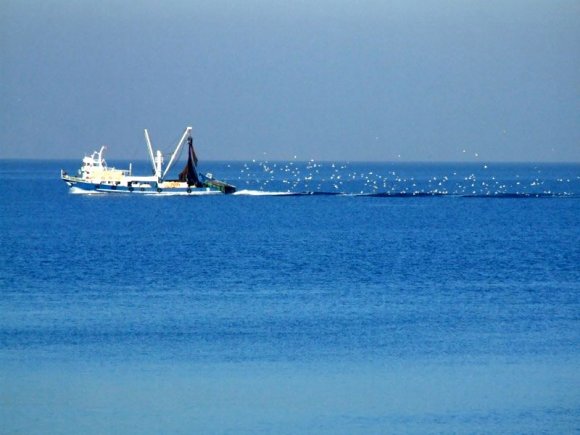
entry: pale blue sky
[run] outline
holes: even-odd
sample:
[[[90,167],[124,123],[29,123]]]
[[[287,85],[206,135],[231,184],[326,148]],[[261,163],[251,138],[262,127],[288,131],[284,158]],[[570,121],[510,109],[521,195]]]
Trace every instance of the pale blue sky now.
[[[77,158],[107,143],[109,159],[147,158],[142,128],[148,128],[156,144],[167,150],[187,125],[193,125],[199,159],[290,159],[342,160],[461,161],[580,161],[580,4],[577,0],[351,1],[234,1],[124,1],[0,0],[0,158]]]

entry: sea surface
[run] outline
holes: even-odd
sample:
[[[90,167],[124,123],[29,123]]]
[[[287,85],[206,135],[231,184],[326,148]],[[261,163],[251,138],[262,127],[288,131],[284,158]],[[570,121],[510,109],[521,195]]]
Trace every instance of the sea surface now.
[[[79,161],[1,161],[0,167],[0,434],[250,433],[299,434],[458,433],[578,433],[580,429],[580,164],[428,164],[317,162],[202,162],[201,170],[238,186],[238,195],[206,196],[73,195],[59,178],[60,168],[74,173]],[[143,161],[133,166],[134,172],[149,170]]]

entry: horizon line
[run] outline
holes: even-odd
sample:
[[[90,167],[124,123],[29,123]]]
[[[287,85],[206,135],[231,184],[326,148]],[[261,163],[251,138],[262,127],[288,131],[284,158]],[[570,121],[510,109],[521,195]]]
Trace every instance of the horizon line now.
[[[222,163],[229,162],[243,163],[252,162],[269,162],[276,163],[280,162],[317,163],[381,163],[424,164],[455,164],[459,163],[464,164],[567,164],[576,165],[580,164],[580,160],[569,161],[553,160],[543,161],[545,160],[405,160],[401,159],[393,160],[358,160],[346,159],[342,160],[312,159],[258,159],[254,158],[244,159],[215,159],[209,158],[202,161],[205,162],[218,162]],[[31,157],[0,157],[0,161],[48,161],[52,162],[61,161],[75,161],[83,159],[69,157],[64,158],[54,157],[43,158]],[[148,162],[147,158],[132,159],[120,158],[113,160],[124,162]]]

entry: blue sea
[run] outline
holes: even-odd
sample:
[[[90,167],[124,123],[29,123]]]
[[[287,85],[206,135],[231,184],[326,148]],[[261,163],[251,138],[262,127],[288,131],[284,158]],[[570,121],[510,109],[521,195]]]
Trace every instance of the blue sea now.
[[[230,433],[234,434],[533,433],[578,433],[580,429],[580,164],[432,164],[317,162],[202,162],[200,169],[237,186],[239,194],[224,196],[73,195],[59,178],[60,168],[75,172],[79,161],[1,161],[0,169],[0,434]],[[136,173],[148,168],[143,161],[133,166]]]

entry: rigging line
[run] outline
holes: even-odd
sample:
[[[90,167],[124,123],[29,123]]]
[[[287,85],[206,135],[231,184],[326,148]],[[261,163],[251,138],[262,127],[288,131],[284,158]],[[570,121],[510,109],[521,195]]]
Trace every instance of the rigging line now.
[[[165,153],[165,151],[163,154],[164,160],[168,160],[164,164],[168,164],[171,157],[175,151],[183,135],[182,134],[173,142],[174,144],[170,152]],[[176,164],[180,161],[185,146],[181,146],[181,147],[178,154],[176,155],[171,168],[170,172],[174,171],[175,165]]]
[[[172,148],[168,151],[167,152],[163,152],[163,157],[171,157],[171,156],[175,150],[181,138],[181,133],[175,140],[170,143],[174,143],[173,144]],[[181,156],[182,151],[183,147],[180,151],[178,156],[176,156],[176,162]]]
[[[175,162],[178,162],[181,158],[183,151],[185,147],[186,146],[182,146],[180,150],[179,151],[178,155],[176,157]]]

